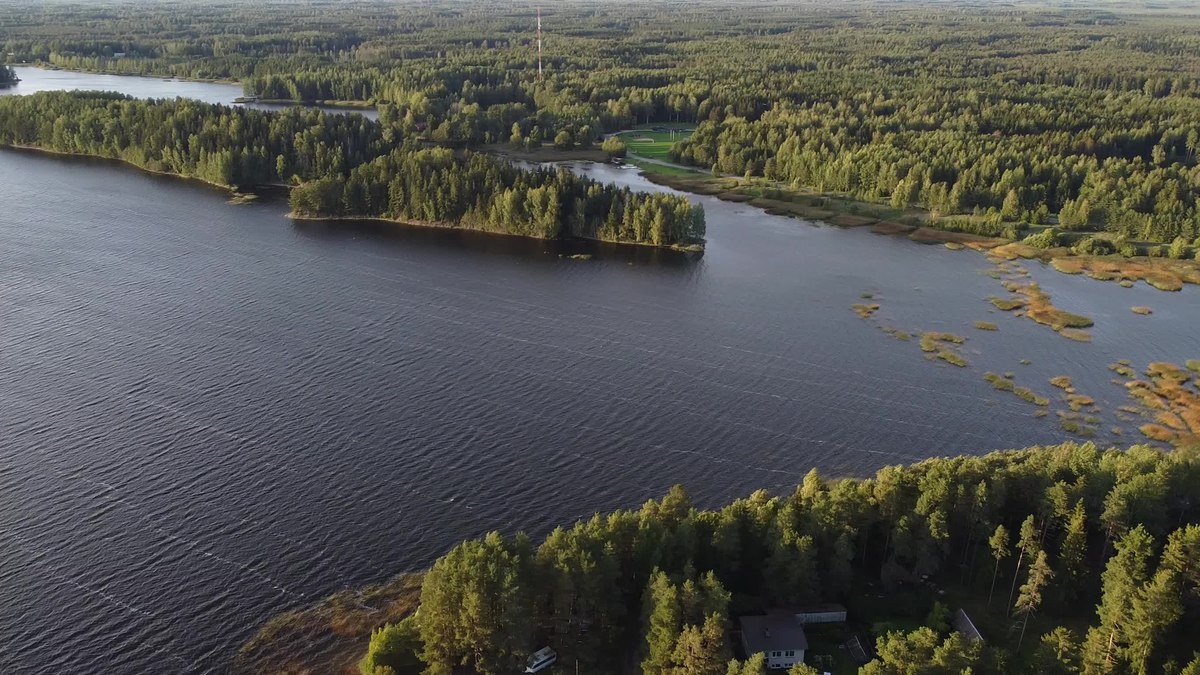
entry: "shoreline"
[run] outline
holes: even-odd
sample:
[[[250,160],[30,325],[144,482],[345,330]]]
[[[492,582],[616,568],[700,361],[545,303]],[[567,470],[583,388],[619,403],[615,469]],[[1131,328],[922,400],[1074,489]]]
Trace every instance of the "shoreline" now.
[[[687,245],[675,244],[663,246],[642,242],[634,242],[575,236],[569,237],[541,237],[516,233],[481,229],[439,221],[402,220],[377,216],[320,216],[304,214],[291,211],[284,216],[292,220],[311,222],[336,222],[340,221],[359,222],[372,222],[390,225],[397,225],[422,228],[469,232],[489,235],[518,238],[542,242],[584,242],[618,246],[634,246],[672,251],[682,253],[704,253],[704,244],[691,244]]]
[[[317,107],[340,108],[359,110],[376,110],[376,104],[365,101],[318,100],[271,99],[266,98],[259,98],[253,101],[234,102],[241,105],[258,103],[272,105],[283,105],[303,107]]]
[[[930,215],[916,212],[913,208],[900,211],[884,205],[854,199],[847,196],[778,186],[762,179],[747,180],[733,176],[708,176],[696,170],[697,177],[671,176],[639,165],[639,174],[655,184],[690,194],[709,196],[724,201],[747,204],[770,214],[817,222],[843,229],[869,227],[874,234],[904,236],[914,242],[929,245],[940,244],[951,250],[971,249],[994,259],[1017,259],[1038,260],[1061,274],[1084,275],[1094,280],[1117,282],[1124,286],[1141,280],[1160,291],[1180,291],[1187,284],[1200,285],[1200,259],[1192,258],[1179,259],[1152,255],[1123,256],[1119,254],[1093,255],[1078,253],[1069,246],[1058,246],[1046,249],[1036,248],[1017,240],[977,234],[938,227]],[[1154,242],[1141,242],[1148,250],[1162,249],[1166,244]],[[1078,238],[1107,235],[1103,232],[1079,232]],[[777,193],[770,197],[753,193],[769,191]]]
[[[33,62],[20,64],[8,64],[14,66],[36,68],[42,70],[64,72],[78,72],[99,75],[106,75],[120,77],[135,77],[172,80],[200,83],[217,84],[240,85],[241,80],[222,78],[196,78],[186,77],[164,73],[128,73],[82,67],[67,67],[44,63]]]
[[[441,222],[391,219],[379,216],[315,216],[289,211],[284,216],[290,220],[315,222],[326,221],[348,221],[375,222],[433,229],[456,230],[509,237],[516,237],[539,241],[578,241],[620,246],[635,246],[693,254],[702,254],[705,249],[704,243],[692,244],[674,244],[663,246],[642,242],[633,242],[585,237],[565,237],[545,238],[516,233],[482,229]],[[277,183],[257,184],[253,186],[240,186],[217,183],[195,176],[191,176],[169,171],[155,170],[122,158],[54,150],[36,146],[17,144],[0,144],[0,149],[76,159],[98,160],[116,163],[152,175],[194,182],[221,190],[231,197],[243,196],[242,188],[261,187],[292,189],[291,185]]]
[[[143,166],[122,158],[54,150],[37,146],[18,144],[0,144],[0,150],[11,150],[78,159],[100,160],[117,163],[152,175],[166,177],[195,182],[224,191],[232,195],[240,194],[239,186],[218,183],[195,176],[190,176],[174,172],[158,170]]]

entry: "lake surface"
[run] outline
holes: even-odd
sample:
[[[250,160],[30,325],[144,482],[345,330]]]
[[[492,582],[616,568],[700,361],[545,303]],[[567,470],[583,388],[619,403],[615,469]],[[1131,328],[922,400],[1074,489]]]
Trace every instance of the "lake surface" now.
[[[214,104],[234,105],[234,100],[244,94],[241,84],[201,82],[165,78],[123,75],[110,75],[64,70],[51,70],[26,66],[16,66],[15,70],[20,81],[16,86],[0,89],[0,95],[23,95],[47,91],[96,90],[117,92],[138,98],[190,98]],[[318,106],[325,111],[340,113],[358,113],[372,119],[378,119],[377,111],[371,107],[366,109]],[[244,106],[261,110],[281,110],[290,107],[286,104],[252,103]]]
[[[1038,325],[995,312],[985,298],[1003,293],[983,255],[811,224],[708,198],[709,251],[698,259],[640,248],[592,247],[593,261],[560,257],[579,248],[520,239],[377,225],[292,223],[282,202],[230,205],[219,191],[114,165],[0,151],[0,339],[5,347],[0,366],[0,672],[223,672],[239,644],[273,613],[428,563],[459,540],[495,529],[541,534],[580,516],[639,504],[680,482],[710,507],[758,488],[789,493],[813,465],[832,475],[863,475],[885,464],[1066,440],[1053,417],[1036,419],[1033,406],[989,387],[982,373],[1015,371],[1019,383],[1051,396],[1047,378],[1066,373],[1109,412],[1124,400],[1104,366],[1118,359],[1180,361],[1200,355],[1200,293],[1121,288],[1036,267],[1031,271],[1062,307],[1094,317],[1093,344],[1073,343]],[[965,334],[969,369],[927,360],[916,345],[883,335],[874,324]],[[641,189],[657,189],[632,171],[592,165],[576,170]],[[882,306],[879,322],[861,320],[849,308],[869,291]],[[981,318],[1000,324],[997,334],[971,328]],[[1152,317],[1133,316],[1131,305],[1151,305]]]

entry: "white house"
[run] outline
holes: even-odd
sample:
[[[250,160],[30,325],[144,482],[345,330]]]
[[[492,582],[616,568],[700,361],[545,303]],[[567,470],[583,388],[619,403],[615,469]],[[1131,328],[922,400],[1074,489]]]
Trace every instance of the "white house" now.
[[[769,669],[788,669],[797,664],[802,663],[809,644],[802,624],[794,612],[784,611],[774,611],[764,615],[741,616],[739,620],[741,631],[741,640],[747,657],[757,653],[764,653],[766,660],[766,664]]]

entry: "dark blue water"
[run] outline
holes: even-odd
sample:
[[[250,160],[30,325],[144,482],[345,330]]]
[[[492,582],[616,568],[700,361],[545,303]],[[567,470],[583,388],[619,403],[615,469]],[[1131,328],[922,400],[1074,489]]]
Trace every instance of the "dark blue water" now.
[[[710,245],[702,259],[602,246],[591,261],[570,260],[551,243],[376,225],[292,223],[282,203],[229,205],[221,192],[108,164],[0,151],[0,407],[0,672],[221,672],[242,640],[271,614],[429,562],[458,540],[494,529],[540,532],[595,511],[635,506],[682,482],[702,505],[713,505],[758,488],[788,492],[813,465],[831,474],[863,474],[894,462],[1065,440],[1054,418],[1036,419],[1033,406],[988,387],[984,371],[1015,371],[1018,382],[1050,395],[1049,377],[1066,373],[1110,411],[1123,400],[1104,365],[1119,359],[1180,361],[1200,354],[1197,289],[1170,294],[1032,270],[1062,307],[1095,317],[1094,343],[1078,344],[1022,319],[995,313],[985,299],[1002,291],[982,255],[813,225],[706,198]],[[967,334],[968,369],[927,361],[916,345],[891,339],[849,309],[865,291],[877,294],[879,323]],[[632,172],[594,166],[597,177],[650,188]],[[997,334],[971,328],[979,318],[999,323]],[[1150,305],[1155,316],[1134,316],[1131,305]]]

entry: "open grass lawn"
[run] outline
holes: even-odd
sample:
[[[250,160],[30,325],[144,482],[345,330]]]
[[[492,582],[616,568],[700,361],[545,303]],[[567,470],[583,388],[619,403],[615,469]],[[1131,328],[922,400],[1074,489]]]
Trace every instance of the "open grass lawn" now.
[[[811,625],[805,628],[809,644],[805,662],[823,672],[829,672],[835,675],[852,675],[858,672],[858,665],[850,656],[843,644],[849,638],[850,632],[844,624],[832,624],[828,625]]]
[[[690,136],[692,132],[690,125],[674,124],[652,124],[624,133],[622,137],[632,154],[644,157],[666,161],[672,161],[669,152],[674,143]]]

